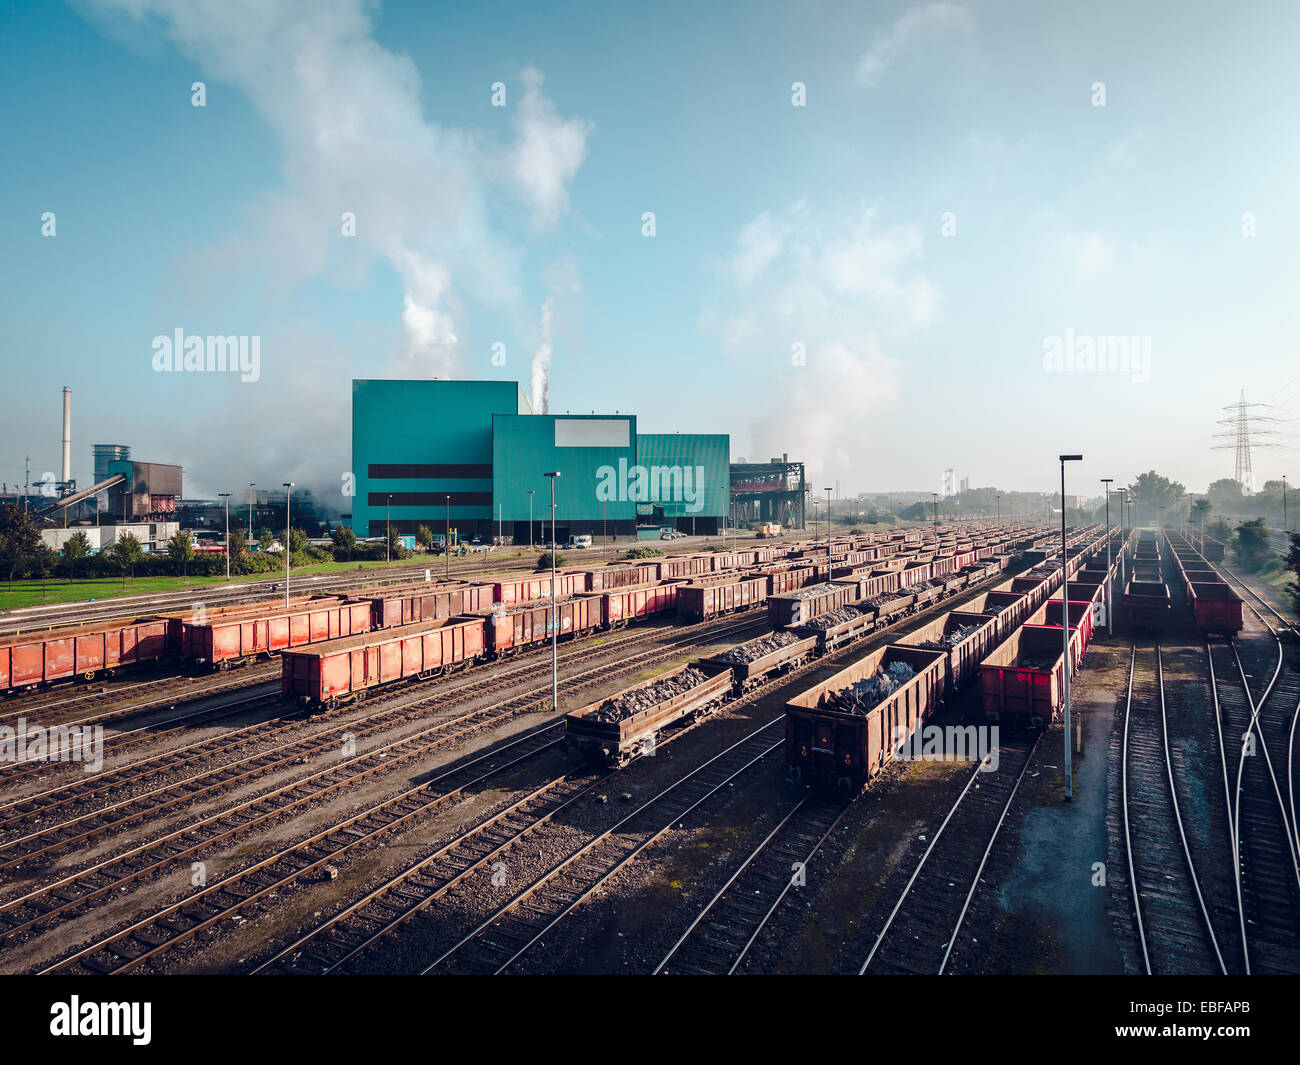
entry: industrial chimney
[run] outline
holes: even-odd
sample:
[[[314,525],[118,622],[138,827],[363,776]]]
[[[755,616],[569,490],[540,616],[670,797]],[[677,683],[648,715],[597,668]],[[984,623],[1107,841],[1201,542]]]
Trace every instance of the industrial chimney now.
[[[62,482],[65,486],[71,481],[70,467],[71,427],[71,388],[66,386],[63,389],[63,419],[62,442]]]

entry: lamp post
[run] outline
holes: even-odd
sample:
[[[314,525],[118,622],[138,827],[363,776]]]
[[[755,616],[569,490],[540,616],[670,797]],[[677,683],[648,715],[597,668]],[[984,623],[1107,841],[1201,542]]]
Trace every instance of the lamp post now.
[[[937,515],[938,493],[932,493],[932,503],[934,510],[933,525],[934,523],[934,535],[937,548],[938,536],[938,520]]]
[[[832,487],[826,487],[825,491],[827,495],[827,555],[828,567],[831,563],[831,511],[832,491]]]
[[[1102,478],[1102,482],[1106,487],[1106,525],[1107,559],[1108,566],[1106,582],[1106,616],[1107,638],[1112,636],[1112,627],[1111,618],[1113,590],[1111,575],[1112,558],[1111,553],[1111,544],[1109,532],[1109,501],[1110,485],[1114,478]]]
[[[550,551],[551,571],[551,624],[552,646],[552,711],[558,713],[558,632],[556,590],[556,524],[555,479],[562,475],[559,471],[544,473],[550,484],[552,531]]]
[[[536,490],[528,490],[527,493],[529,497],[529,548],[530,554],[534,549],[533,524],[533,497]]]
[[[286,562],[285,595],[285,605],[288,609],[289,603],[290,560],[291,554],[291,535],[290,510],[291,490],[295,482],[284,482],[283,485],[286,489],[286,538],[284,547]]]
[[[253,490],[256,483],[249,483],[249,510],[248,521],[249,525],[248,538],[251,550],[253,522],[253,513],[254,501]]]
[[[1121,586],[1126,585],[1126,560],[1125,556],[1128,542],[1127,528],[1124,511],[1127,498],[1127,488],[1122,487],[1116,490],[1120,496],[1120,517],[1119,524],[1121,529],[1125,531],[1124,543],[1120,551],[1121,573]]]
[[[1072,801],[1072,746],[1070,724],[1069,682],[1071,669],[1070,656],[1070,634],[1068,584],[1068,556],[1066,532],[1065,469],[1066,461],[1082,461],[1083,455],[1060,455],[1061,488],[1062,576],[1062,615],[1064,670],[1063,700],[1064,750],[1064,767],[1065,801]]]
[[[449,579],[450,539],[450,495],[445,495],[446,512],[446,516],[444,554],[444,569],[445,579]]]
[[[392,497],[391,493],[386,496],[386,562],[391,563],[391,501]]]
[[[607,500],[602,500],[602,561],[605,561],[607,557],[608,535],[607,530]]]
[[[1283,507],[1284,533],[1289,532],[1289,525],[1287,517],[1287,479],[1285,474],[1282,478],[1283,490],[1282,495]]]
[[[231,579],[230,560],[229,521],[229,500],[231,493],[227,492],[223,492],[218,495],[223,498],[225,502],[225,544],[226,566],[226,579],[228,583]]]
[[[1001,496],[999,493],[996,497],[997,507],[997,523],[1000,528],[1001,525],[1000,504]]]

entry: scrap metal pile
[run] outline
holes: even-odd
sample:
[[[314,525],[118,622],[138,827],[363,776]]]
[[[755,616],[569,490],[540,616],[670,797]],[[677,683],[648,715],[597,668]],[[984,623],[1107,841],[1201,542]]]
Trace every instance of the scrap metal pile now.
[[[622,693],[605,703],[590,716],[591,720],[605,724],[614,724],[638,713],[652,708],[676,696],[684,694],[707,680],[709,676],[692,665],[679,674],[664,678],[647,686]]]
[[[799,641],[799,637],[787,630],[779,630],[743,644],[738,645],[717,656],[722,661],[742,664],[754,661]]]
[[[862,616],[862,612],[851,605],[845,605],[834,610],[820,615],[805,623],[805,628],[820,631],[825,631],[839,624],[857,619]]]
[[[856,681],[848,687],[829,695],[826,700],[826,708],[847,713],[864,716],[916,674],[914,668],[905,662],[895,661],[869,677]]]
[[[831,583],[824,583],[809,586],[787,593],[790,597],[800,599],[800,600],[811,598],[817,595],[837,590],[838,586]]]
[[[1046,671],[1052,669],[1056,661],[1056,657],[1039,654],[1024,654],[1017,663],[1015,668]]]
[[[915,646],[932,650],[949,650],[956,646],[972,635],[978,630],[979,626],[974,624],[960,626],[942,635],[939,639],[919,642]]]

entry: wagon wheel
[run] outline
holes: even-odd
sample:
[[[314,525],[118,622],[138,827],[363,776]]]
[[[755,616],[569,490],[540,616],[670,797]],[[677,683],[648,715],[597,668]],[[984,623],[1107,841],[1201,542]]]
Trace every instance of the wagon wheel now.
[[[88,682],[92,680],[94,676],[94,670],[88,670],[83,673],[82,677],[84,681]]]

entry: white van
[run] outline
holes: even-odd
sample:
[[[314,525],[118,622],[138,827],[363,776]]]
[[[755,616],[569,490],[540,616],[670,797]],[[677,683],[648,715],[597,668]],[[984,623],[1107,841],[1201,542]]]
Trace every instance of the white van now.
[[[589,535],[578,535],[576,536],[571,536],[569,540],[569,547],[572,549],[587,549],[592,547],[592,537]]]

